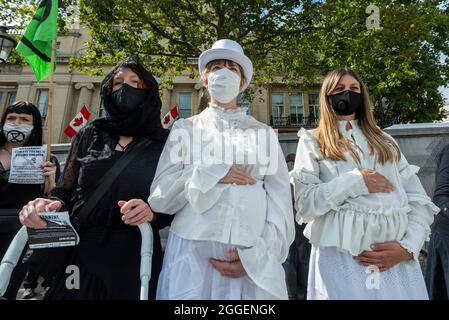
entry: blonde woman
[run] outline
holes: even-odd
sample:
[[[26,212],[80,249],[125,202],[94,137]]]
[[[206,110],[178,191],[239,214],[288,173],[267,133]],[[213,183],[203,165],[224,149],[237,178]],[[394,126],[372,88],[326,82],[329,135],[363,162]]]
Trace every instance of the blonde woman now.
[[[420,168],[409,164],[392,138],[377,127],[373,115],[367,90],[359,75],[351,69],[334,70],[325,77],[320,94],[320,121],[317,129],[311,131],[301,130],[294,168],[290,173],[291,181],[294,186],[295,202],[298,223],[307,223],[304,233],[312,245],[309,268],[308,289],[308,299],[429,299],[418,260],[420,250],[430,231],[429,227],[438,209],[429,199],[416,174]]]
[[[159,279],[157,294],[157,299],[234,299],[288,299],[283,265],[294,237],[293,212],[287,166],[275,134],[271,128],[248,115],[245,109],[237,106],[237,97],[250,83],[253,70],[251,61],[244,54],[239,44],[229,39],[221,39],[199,57],[199,67],[204,85],[210,96],[209,106],[198,115],[176,121],[161,156],[148,202],[153,210],[175,215],[170,231],[165,254],[162,272]],[[262,154],[266,161],[259,161]]]

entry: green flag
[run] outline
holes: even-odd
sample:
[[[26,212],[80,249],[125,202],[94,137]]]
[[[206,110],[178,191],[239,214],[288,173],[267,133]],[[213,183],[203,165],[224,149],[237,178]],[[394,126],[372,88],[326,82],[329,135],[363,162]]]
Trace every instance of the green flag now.
[[[50,68],[52,51],[52,40],[57,37],[57,26],[58,4],[58,0],[43,0],[36,11],[22,38],[16,48],[17,52],[30,64],[35,74],[37,81],[39,81],[49,76],[51,72]]]

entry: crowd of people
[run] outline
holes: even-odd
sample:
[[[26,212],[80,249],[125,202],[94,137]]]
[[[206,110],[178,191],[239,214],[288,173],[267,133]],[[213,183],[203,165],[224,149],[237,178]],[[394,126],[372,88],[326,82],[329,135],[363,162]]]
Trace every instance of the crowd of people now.
[[[176,121],[170,131],[163,128],[160,119],[161,104],[157,79],[133,56],[118,64],[101,83],[101,103],[108,115],[92,122],[74,137],[63,172],[58,179],[58,165],[45,161],[42,169],[49,182],[44,189],[41,185],[10,184],[8,178],[12,148],[42,145],[42,126],[40,114],[31,103],[20,101],[6,108],[1,122],[0,143],[0,210],[15,210],[21,223],[29,228],[44,228],[47,222],[39,217],[44,210],[69,211],[80,237],[80,243],[64,251],[64,255],[46,276],[49,288],[43,299],[139,299],[140,242],[139,224],[149,223],[154,230],[150,299],[254,300],[291,298],[284,268],[292,244],[300,231],[310,243],[308,265],[306,299],[447,299],[449,286],[449,249],[445,241],[449,236],[449,148],[444,149],[438,166],[434,205],[416,176],[419,168],[409,164],[394,139],[376,125],[367,89],[359,75],[349,68],[336,69],[325,76],[320,93],[320,120],[317,128],[312,130],[301,129],[294,167],[289,171],[276,134],[271,127],[258,121],[237,105],[237,97],[250,85],[254,66],[237,42],[222,38],[199,56],[200,79],[208,96],[209,105],[198,115]],[[14,299],[28,267],[32,278],[40,274],[21,262],[14,273],[5,298]],[[66,288],[66,268],[75,264],[80,270],[80,289]],[[20,225],[16,223],[10,230],[0,230],[0,256],[2,256]],[[425,282],[418,260],[421,249],[430,235],[429,256]],[[158,230],[170,225],[167,245],[163,253]],[[94,199],[96,204],[90,212],[84,212],[83,207]],[[367,277],[374,277],[375,281],[368,285]],[[107,188],[103,195],[97,190]]]

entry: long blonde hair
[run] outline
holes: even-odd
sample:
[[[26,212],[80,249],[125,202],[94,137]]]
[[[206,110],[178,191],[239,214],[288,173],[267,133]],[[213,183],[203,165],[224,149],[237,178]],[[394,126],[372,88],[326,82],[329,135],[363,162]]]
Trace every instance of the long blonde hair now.
[[[350,141],[340,134],[337,116],[332,107],[329,96],[335,89],[341,78],[345,75],[350,75],[359,82],[362,96],[362,104],[356,115],[358,121],[358,125],[366,138],[368,143],[370,155],[376,155],[377,161],[383,165],[388,162],[399,162],[401,155],[399,148],[395,141],[385,134],[377,127],[372,110],[369,95],[366,87],[359,75],[351,69],[347,68],[343,68],[332,71],[325,77],[320,93],[320,118],[316,134],[316,136],[321,153],[324,158],[336,161],[346,161],[345,152],[347,152],[356,162],[360,164],[360,158],[351,146]]]

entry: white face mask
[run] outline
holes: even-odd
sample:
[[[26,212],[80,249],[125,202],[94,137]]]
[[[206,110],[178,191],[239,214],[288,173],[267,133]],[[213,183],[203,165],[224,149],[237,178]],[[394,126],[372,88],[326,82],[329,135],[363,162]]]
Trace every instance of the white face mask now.
[[[232,71],[227,68],[223,68],[213,72],[208,76],[208,84],[207,88],[211,96],[219,102],[222,103],[228,103],[238,96],[240,89],[240,85],[241,79],[236,73]]]
[[[16,145],[24,143],[30,136],[33,130],[33,126],[32,125],[22,124],[16,124],[8,122],[6,122],[3,127],[3,132],[6,138],[12,145]]]

